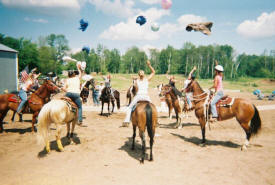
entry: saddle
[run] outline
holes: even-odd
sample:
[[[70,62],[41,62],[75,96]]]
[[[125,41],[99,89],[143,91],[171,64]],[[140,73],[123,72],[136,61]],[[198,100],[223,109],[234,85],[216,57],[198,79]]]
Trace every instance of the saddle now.
[[[60,99],[64,101],[65,101],[69,108],[71,112],[77,113],[78,112],[78,108],[76,104],[68,97],[61,97]]]
[[[8,101],[10,102],[19,103],[21,102],[21,98],[19,97],[18,93],[16,94],[12,94],[8,97]],[[28,102],[30,102],[31,104],[30,99],[31,93],[27,93],[27,98]]]
[[[227,95],[223,96],[216,104],[216,108],[218,115],[218,120],[221,121],[220,113],[220,109],[221,107],[225,107],[229,108],[233,105],[235,98],[232,98]],[[210,103],[212,99],[213,98],[211,98]],[[211,112],[209,109],[209,113]],[[211,108],[211,106],[208,107]]]

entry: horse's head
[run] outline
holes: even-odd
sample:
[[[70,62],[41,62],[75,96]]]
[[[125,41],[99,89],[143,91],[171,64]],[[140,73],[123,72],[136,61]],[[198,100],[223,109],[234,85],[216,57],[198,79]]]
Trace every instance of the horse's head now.
[[[157,86],[159,96],[160,95],[163,85],[164,84],[160,84],[158,85]]]
[[[59,93],[60,92],[59,87],[55,85],[52,81],[48,80],[45,80],[44,84],[43,84],[50,93]]]
[[[83,103],[86,103],[89,95],[89,89],[87,87],[83,87],[82,92],[81,90],[80,96],[82,99]]]
[[[167,85],[162,86],[161,90],[159,94],[160,97],[162,97],[171,92],[172,88],[169,84],[165,84]]]

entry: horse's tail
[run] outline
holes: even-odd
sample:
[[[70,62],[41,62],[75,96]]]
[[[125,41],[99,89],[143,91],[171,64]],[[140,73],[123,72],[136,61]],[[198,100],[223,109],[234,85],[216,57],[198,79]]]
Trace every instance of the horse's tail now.
[[[254,106],[256,105],[253,105],[254,109],[254,114],[252,120],[251,118],[250,131],[251,135],[256,135],[261,128],[261,119],[259,115],[259,113],[256,107]]]
[[[47,104],[41,109],[41,110],[38,116],[38,120],[37,131],[38,135],[37,133],[37,140],[38,144],[40,144],[48,138],[49,126],[48,120],[49,112]]]
[[[148,103],[145,108],[146,116],[146,121],[147,131],[150,138],[153,139],[154,135],[153,131],[153,127],[152,112],[152,106],[151,108],[150,103]]]

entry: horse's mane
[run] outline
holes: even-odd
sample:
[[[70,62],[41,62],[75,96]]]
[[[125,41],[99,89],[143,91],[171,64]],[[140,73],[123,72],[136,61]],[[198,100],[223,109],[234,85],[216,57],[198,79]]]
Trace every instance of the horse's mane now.
[[[196,83],[199,88],[203,93],[204,91],[201,87],[199,83],[195,80]]]

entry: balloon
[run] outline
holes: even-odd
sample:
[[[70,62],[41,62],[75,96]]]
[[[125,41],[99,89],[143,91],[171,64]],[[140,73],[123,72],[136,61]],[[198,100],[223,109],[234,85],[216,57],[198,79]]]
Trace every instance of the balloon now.
[[[90,51],[90,48],[87,46],[84,46],[82,49],[82,51],[85,51],[88,55]]]
[[[141,26],[146,23],[146,18],[143,16],[138,16],[136,20],[136,23],[140,24],[140,26]]]
[[[161,4],[163,9],[170,9],[172,5],[172,0],[162,0]]]
[[[84,19],[81,19],[80,22],[80,28],[79,29],[83,31],[85,31],[87,29],[88,25],[88,21],[84,21]]]
[[[157,23],[153,23],[151,26],[151,30],[155,32],[159,30],[160,27],[159,26]]]

